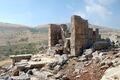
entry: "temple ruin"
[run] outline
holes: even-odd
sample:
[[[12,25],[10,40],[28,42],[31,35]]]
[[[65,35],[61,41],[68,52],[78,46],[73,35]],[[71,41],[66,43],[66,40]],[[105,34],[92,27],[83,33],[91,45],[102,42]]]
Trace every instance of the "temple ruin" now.
[[[74,14],[71,18],[71,32],[68,31],[67,26],[66,24],[49,24],[48,37],[49,37],[48,44],[49,48],[56,46],[58,44],[59,44],[64,47],[65,50],[69,51],[72,56],[76,56],[81,55],[81,54],[83,50],[83,49],[88,48],[95,42],[99,40],[100,39],[99,30],[95,28],[89,28],[88,21],[84,19],[79,16],[75,15]]]

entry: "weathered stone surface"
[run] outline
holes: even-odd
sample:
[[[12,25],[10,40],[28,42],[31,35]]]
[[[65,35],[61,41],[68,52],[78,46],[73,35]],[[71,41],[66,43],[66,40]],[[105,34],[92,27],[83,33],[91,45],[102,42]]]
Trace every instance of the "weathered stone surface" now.
[[[60,55],[55,55],[55,56],[58,60],[57,64],[61,65],[61,66],[65,64],[66,63],[68,59],[68,55],[67,54],[64,54]]]
[[[11,76],[10,79],[11,80],[30,80],[30,77],[28,76],[29,75],[23,72],[22,71],[19,75],[15,76]],[[8,80],[9,80],[9,79],[8,78]]]
[[[120,45],[120,36],[119,36],[116,34],[112,34],[109,38],[111,42],[112,42],[115,47],[119,47]]]
[[[32,55],[33,54],[24,54],[22,55],[10,55],[11,60],[12,58],[12,63],[14,66],[16,62],[20,62],[22,60],[30,60],[30,59]]]
[[[37,76],[42,80],[48,80],[49,77],[54,75],[50,72],[46,71],[37,71],[33,73],[33,74]]]
[[[75,69],[75,73],[79,74],[84,67],[85,66],[83,62],[80,62],[76,64],[74,68]]]
[[[29,79],[32,80],[40,80],[38,77],[34,76],[33,76]]]
[[[88,54],[92,54],[93,53],[93,49],[85,49],[83,54],[86,54],[84,55]]]
[[[12,71],[12,75],[15,76],[19,76],[19,70],[16,65],[15,67],[13,67]]]
[[[49,48],[50,48],[56,45],[57,44],[58,44],[59,39],[63,38],[61,36],[61,30],[60,25],[54,24],[49,24],[49,30],[48,28],[49,33],[48,31],[49,35],[48,33],[48,40],[49,38],[48,43]]]
[[[60,72],[58,72],[55,76],[56,79],[59,79],[63,77],[63,74]]]
[[[59,71],[61,69],[61,65],[56,65],[54,68],[54,70]]]
[[[99,33],[99,29],[95,28],[93,28],[93,42],[98,41],[100,38]]]
[[[88,28],[88,24],[87,20],[85,20],[78,16],[75,15],[71,17],[72,32],[71,35],[71,53],[73,56],[80,55],[81,50],[84,48],[85,48],[87,41],[87,37],[88,33],[87,35]]]
[[[30,80],[30,77],[24,76],[13,76],[12,75],[11,80]]]
[[[92,58],[94,56],[92,55],[93,49],[86,49],[83,53],[85,56],[87,60]]]
[[[120,64],[120,58],[116,58],[112,60],[113,66],[119,66]]]
[[[80,55],[81,55],[83,49],[84,49],[91,46],[93,43],[93,42],[97,41],[99,37],[98,38],[99,34],[99,30],[97,29],[93,30],[95,29],[89,28],[88,27],[88,21],[83,19],[79,16],[74,15],[73,17],[72,15],[71,22],[72,27],[71,38],[71,45],[70,43],[71,47],[71,53],[73,56]]]
[[[80,56],[78,60],[81,61],[87,61],[88,59],[87,60],[86,55],[81,55],[83,56]]]
[[[99,42],[95,42],[93,46],[94,51],[95,50],[98,50],[107,49],[111,46],[109,42],[105,41],[97,41]]]
[[[116,67],[107,69],[104,74],[101,80],[120,80],[120,67],[118,66]]]

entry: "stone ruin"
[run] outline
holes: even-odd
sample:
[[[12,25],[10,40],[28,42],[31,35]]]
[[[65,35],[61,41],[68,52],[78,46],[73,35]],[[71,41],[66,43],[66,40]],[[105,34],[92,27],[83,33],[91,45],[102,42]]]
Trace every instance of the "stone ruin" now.
[[[59,24],[61,25],[55,24],[49,24],[48,37],[49,37],[48,44],[49,48],[52,49],[50,48],[57,46],[55,45],[60,44],[62,47],[63,45],[63,47],[65,51],[69,51],[69,52],[72,56],[76,56],[81,55],[81,54],[83,50],[84,49],[89,48],[92,44],[100,39],[99,30],[95,28],[89,28],[88,23],[88,21],[84,19],[79,16],[73,15],[71,18],[71,33],[68,31],[67,26],[66,24]]]

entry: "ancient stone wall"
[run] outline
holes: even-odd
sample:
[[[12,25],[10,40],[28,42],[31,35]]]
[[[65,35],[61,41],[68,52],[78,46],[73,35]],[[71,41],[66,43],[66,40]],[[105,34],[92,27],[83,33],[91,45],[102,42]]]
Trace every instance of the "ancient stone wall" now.
[[[48,35],[48,40],[49,38],[48,43],[49,48],[50,48],[56,45],[57,43],[58,45],[58,40],[61,39],[61,32],[60,25],[53,24],[49,24]]]
[[[67,25],[65,24],[58,25],[56,24],[49,24],[48,37],[49,37],[48,40],[49,38],[48,42],[49,46],[48,44],[49,48],[53,47],[60,42],[58,41],[61,40],[65,41],[65,39],[67,35],[65,32],[67,29]]]
[[[92,28],[88,28],[88,21],[83,19],[79,16],[74,15],[73,17],[72,15],[71,22],[72,29],[71,34],[71,54],[74,56],[81,55],[81,54],[83,50],[84,49],[90,47],[93,43],[99,39],[99,30],[97,29]]]
[[[93,43],[93,29],[92,28],[88,28],[88,44],[90,47]]]
[[[48,42],[49,46],[49,48],[53,47],[57,44],[59,44],[59,40],[62,40],[63,41],[63,45],[67,45],[66,41],[67,39],[71,39],[68,41],[70,42],[69,46],[70,44],[70,49],[68,50],[71,50],[71,55],[75,56],[80,55],[81,55],[81,54],[83,50],[84,49],[89,47],[100,38],[99,31],[98,29],[90,28],[88,26],[88,21],[83,19],[79,16],[74,15],[74,16],[71,17],[71,36],[69,32],[67,32],[67,25],[65,24],[59,24],[61,25],[53,24],[49,24],[49,31],[48,29],[49,33],[48,34],[49,38]],[[66,44],[64,44],[65,42]]]
[[[71,35],[71,54],[74,55],[80,55],[80,53],[82,50],[82,49],[86,47],[88,38],[88,24],[87,20],[83,20],[81,17],[77,16],[75,16],[75,15],[71,17],[71,24],[72,28]]]

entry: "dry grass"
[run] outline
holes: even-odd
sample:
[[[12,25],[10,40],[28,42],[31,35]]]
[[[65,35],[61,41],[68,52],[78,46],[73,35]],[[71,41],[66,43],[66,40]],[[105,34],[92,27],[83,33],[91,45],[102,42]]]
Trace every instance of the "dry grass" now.
[[[6,60],[1,60],[0,63],[0,67],[6,65],[8,65],[12,63],[12,60],[10,59],[4,59]]]

